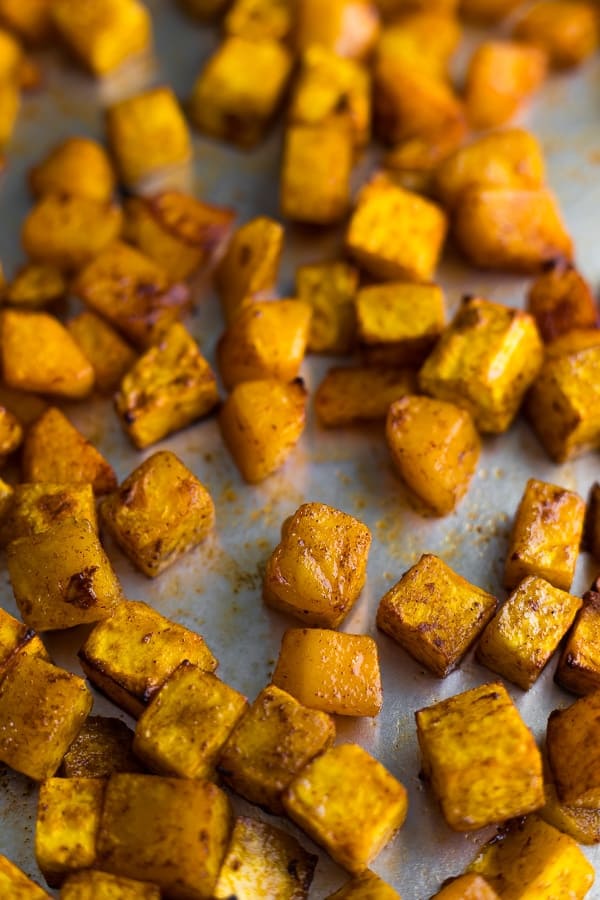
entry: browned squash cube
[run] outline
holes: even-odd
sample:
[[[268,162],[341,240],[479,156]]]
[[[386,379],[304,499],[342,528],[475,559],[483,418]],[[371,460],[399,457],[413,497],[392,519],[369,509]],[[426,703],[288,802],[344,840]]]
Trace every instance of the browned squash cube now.
[[[17,538],[28,537],[41,533],[67,519],[86,520],[97,532],[97,521],[95,500],[91,484],[58,484],[38,482],[15,484],[8,510],[0,528],[0,543],[7,543]]]
[[[286,630],[283,636],[278,660],[272,678],[273,684],[289,693],[306,706],[334,714],[349,716],[376,716],[380,711],[383,700],[377,646],[371,636],[342,633],[326,629],[305,629],[295,628]]]
[[[561,69],[577,66],[594,53],[598,47],[599,37],[598,12],[593,3],[576,0],[538,0],[518,18],[512,34],[515,38],[537,46],[546,53],[551,66]]]
[[[49,193],[72,194],[86,197],[102,202],[109,201],[113,194],[115,186],[115,176],[112,164],[105,149],[97,141],[84,137],[70,137],[55,146],[45,158],[29,172],[29,186],[34,196],[39,197]]]
[[[318,857],[307,852],[297,840],[289,834],[262,821],[246,817],[238,817],[235,822],[229,847],[220,872],[214,895],[215,900],[229,900],[233,897],[240,898],[280,898],[284,900],[306,900],[312,880]]]
[[[280,196],[282,216],[300,223],[316,225],[332,225],[344,218],[350,207],[350,178],[354,152],[352,135],[349,128],[335,124],[323,125],[292,124],[287,131],[281,173]]]
[[[200,635],[164,617],[143,602],[128,601],[120,604],[111,618],[97,625],[86,640],[78,654],[84,671],[91,681],[113,701],[135,717],[139,716],[149,701],[172,672],[186,659],[208,673],[217,668],[216,660]]]
[[[521,4],[522,0],[460,0],[459,6],[460,14],[466,18],[482,24],[492,24],[508,16],[515,8]]]
[[[90,715],[63,758],[60,774],[67,779],[104,779],[116,772],[140,772],[144,770],[141,762],[134,754],[132,749],[134,733],[121,719]]]
[[[496,611],[496,598],[467,581],[451,569],[439,558],[431,554],[426,554],[402,576],[401,580],[383,596],[377,612],[377,625],[437,677],[446,677],[458,664]]]
[[[575,694],[583,695],[600,690],[600,596],[595,590],[585,593],[583,600],[584,604],[578,614],[573,627],[564,645],[555,676],[556,681],[565,689]]]
[[[178,900],[202,900],[212,896],[228,843],[232,817],[228,798],[218,787],[208,782],[130,774],[116,774],[108,781],[98,841],[99,868],[117,875],[140,880],[148,880],[159,886],[166,896]]]
[[[51,0],[25,0],[16,4],[11,0],[0,0],[0,20],[23,40],[30,44],[38,44],[43,43],[51,36]]]
[[[482,876],[475,874],[464,874],[452,880],[436,894],[432,900],[499,900],[499,896],[496,892]]]
[[[259,483],[281,467],[299,440],[305,425],[306,390],[301,378],[287,384],[272,378],[243,382],[236,385],[224,404],[219,418],[219,422],[224,441],[244,479],[251,484]]]
[[[50,406],[28,429],[23,449],[22,466],[23,481],[32,482],[57,483],[91,483],[95,494],[108,493],[116,487],[116,476],[111,466],[99,452],[69,421],[59,409]]]
[[[295,35],[296,50],[303,51],[314,45],[326,47],[340,56],[358,59],[368,56],[376,41],[379,31],[379,20],[375,6],[370,0],[328,0],[327,5],[323,6],[322,0],[297,0],[297,22]]]
[[[333,354],[347,354],[354,348],[356,327],[355,300],[359,279],[359,272],[353,265],[341,261],[300,266],[296,271],[296,294],[299,300],[310,305],[312,312],[307,348],[309,352]]]
[[[56,630],[99,621],[108,617],[122,598],[122,588],[91,522],[69,518],[52,525],[42,532],[13,540],[7,549],[7,563],[9,576],[20,613],[25,623],[38,631]]]
[[[420,9],[413,3],[411,9],[407,9],[383,28],[376,46],[376,57],[378,64],[383,60],[421,71],[441,80],[449,80],[449,64],[461,38],[461,29],[458,19],[446,11],[426,8]],[[412,4],[403,4],[408,8]]]
[[[233,235],[225,253],[216,271],[216,283],[227,322],[231,322],[245,300],[270,292],[275,288],[283,245],[284,232],[282,225],[267,217],[258,217],[242,225]]]
[[[294,25],[294,0],[234,0],[232,5],[224,20],[225,33],[256,40],[267,38],[282,40],[288,37]]]
[[[94,384],[94,371],[92,365],[64,326],[54,317],[45,313],[7,310],[2,315],[2,362],[4,379],[9,386],[20,390],[37,392],[70,398],[82,398],[90,393]]]
[[[31,629],[16,619],[3,609],[0,609],[0,679],[3,677],[8,667],[18,655],[23,654],[38,657],[50,662],[50,658],[40,637]]]
[[[341,427],[369,421],[385,420],[391,403],[408,394],[414,393],[417,387],[416,374],[413,370],[384,367],[341,367],[330,369],[317,389],[315,396],[315,410],[320,424],[325,427]]]
[[[311,762],[291,784],[284,796],[284,805],[289,816],[332,856],[334,860],[353,874],[362,873],[401,827],[406,817],[408,803],[406,789],[379,762],[358,745],[345,743],[332,748]]]
[[[371,538],[369,528],[356,518],[323,503],[306,503],[283,526],[281,543],[276,547],[267,564],[263,585],[263,597],[268,606],[290,614],[306,624],[330,628],[337,628],[355,604],[364,585]]]
[[[527,691],[535,682],[571,625],[582,603],[580,599],[564,591],[554,587],[542,578],[528,576],[517,587],[485,630],[477,650],[477,661]]]
[[[119,877],[107,873],[91,870],[86,870],[69,875],[61,887],[61,900],[160,900],[161,896],[160,888],[145,881],[139,881],[127,878]]]
[[[562,804],[559,799],[554,784],[547,781],[544,785],[546,805],[537,813],[543,820],[565,834],[569,835],[579,843],[587,845],[600,843],[600,810],[582,809]]]
[[[142,449],[183,428],[210,412],[219,401],[216,378],[209,363],[201,353],[197,343],[181,323],[175,321],[161,336],[157,343],[148,349],[133,365],[123,378],[115,398],[115,407],[124,429],[137,448]]]
[[[237,724],[221,752],[218,768],[228,785],[248,800],[276,814],[283,814],[281,795],[293,779],[312,759],[330,746],[335,738],[335,726],[333,720],[325,713],[303,706],[292,696],[274,685],[268,685],[259,695]]]
[[[389,885],[373,872],[367,869],[367,871],[346,883],[337,891],[333,894],[329,895],[325,900],[400,900],[400,895]]]
[[[96,390],[105,393],[112,393],[117,387],[125,373],[132,367],[136,359],[136,354],[132,349],[108,323],[93,312],[85,310],[66,322],[67,329],[93,367]]]
[[[36,861],[48,884],[56,889],[61,884],[65,876],[80,869],[92,867],[96,860],[96,843],[105,791],[105,783],[102,779],[88,778],[49,778],[41,784],[38,804],[35,834],[35,849]]]
[[[593,327],[591,328],[577,328],[567,332],[545,344],[545,359],[547,360],[568,355],[600,345],[600,328]]]
[[[523,104],[540,86],[546,76],[546,54],[533,45],[505,40],[490,40],[480,44],[471,58],[467,74],[465,103],[470,126],[477,129],[492,128],[508,122]]]
[[[0,719],[3,725],[0,735],[0,761],[32,779],[41,781],[55,774],[66,751],[77,735],[92,707],[93,699],[83,679],[53,665],[41,658],[20,652],[7,670],[0,684]]]
[[[214,779],[214,767],[220,751],[247,706],[245,697],[210,673],[204,671],[186,660],[169,676],[137,721],[134,743],[135,752],[151,770],[160,774],[192,779]]]
[[[50,896],[40,887],[26,876],[23,872],[6,857],[0,854],[0,893],[7,898],[15,898],[15,900],[50,900]]]
[[[562,487],[533,479],[529,479],[515,516],[506,564],[504,582],[507,589],[513,589],[525,576],[534,575],[544,579],[556,587],[566,591],[570,589],[574,574],[584,525],[585,503],[579,495]]]
[[[548,720],[546,739],[546,747],[550,769],[559,799],[562,803],[578,808],[599,810],[600,806],[600,691],[595,691],[581,698],[567,708],[553,711]]]
[[[543,273],[535,280],[528,293],[528,309],[535,318],[541,335],[545,342],[550,342],[564,334],[577,329],[597,328],[599,321],[599,314],[591,286],[571,264],[549,264],[549,269]]]

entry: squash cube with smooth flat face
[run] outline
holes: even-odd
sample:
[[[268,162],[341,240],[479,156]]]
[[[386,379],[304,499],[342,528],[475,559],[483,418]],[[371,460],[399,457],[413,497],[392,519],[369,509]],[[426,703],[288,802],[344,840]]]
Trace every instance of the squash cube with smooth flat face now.
[[[0,893],[3,897],[10,898],[15,898],[15,900],[50,900],[50,895],[24,874],[20,869],[4,856],[0,854]]]
[[[379,18],[376,8],[370,0],[329,0],[325,8],[320,0],[297,0],[297,20],[295,34],[295,48],[301,52],[314,45],[328,48],[339,56],[354,59],[362,59],[368,56],[375,45],[379,32]]]
[[[320,425],[327,428],[348,426],[371,421],[385,420],[392,403],[405,395],[414,393],[417,388],[416,372],[411,369],[385,367],[358,366],[354,367],[338,367],[330,369],[316,391],[314,401],[316,414]]]
[[[85,870],[71,875],[64,881],[61,890],[61,900],[161,900],[160,888],[145,881],[139,881],[112,875],[107,873],[91,870]]]
[[[38,657],[50,662],[50,658],[42,641],[36,633],[4,610],[0,608],[0,679],[3,677],[8,667],[18,655],[23,654]]]
[[[78,654],[84,671],[94,685],[118,705],[135,717],[139,716],[149,701],[168,677],[185,659],[203,670],[211,672],[217,668],[217,661],[200,635],[164,617],[143,602],[130,600],[119,605],[111,618],[97,625],[86,640]]]
[[[599,323],[599,312],[591,286],[571,263],[559,263],[553,264],[537,278],[529,289],[527,301],[528,309],[535,318],[542,338],[546,342],[554,341],[560,336],[579,329],[596,329]]]
[[[468,832],[534,811],[544,805],[542,760],[533,736],[521,718],[517,709],[503,685],[498,682],[480,686],[418,711],[416,715],[418,741],[421,749],[423,772],[440,804],[443,816],[450,828],[460,832]]]
[[[574,694],[585,695],[600,689],[600,595],[594,590],[583,595],[583,606],[580,610],[564,645],[554,678],[560,686]]]
[[[390,885],[386,883],[373,872],[367,871],[346,883],[337,891],[333,894],[329,895],[325,900],[401,900],[400,896]]]
[[[406,789],[378,761],[358,745],[346,743],[333,747],[311,762],[294,780],[284,795],[283,801],[287,814],[314,840],[326,849],[333,859],[353,874],[360,874],[366,869],[402,825],[406,817],[408,804]]]
[[[546,76],[546,53],[532,45],[508,40],[492,40],[480,43],[471,58],[467,72],[465,102],[470,125],[476,129],[485,129],[499,126],[509,121],[522,105],[540,86]]]
[[[461,39],[461,26],[457,18],[442,10],[430,9],[418,9],[416,3],[412,2],[404,5],[410,7],[382,29],[376,48],[376,58],[378,63],[385,60],[424,72],[442,81],[448,81],[450,74],[449,68],[452,57]]]
[[[550,66],[559,69],[565,69],[577,66],[594,53],[599,44],[599,26],[596,9],[592,3],[567,0],[542,0],[523,12],[518,18],[513,31],[513,36],[518,40],[537,46],[547,54]]]
[[[499,896],[496,892],[482,876],[473,873],[459,876],[444,887],[431,900],[499,900]]]
[[[151,770],[161,774],[197,779],[214,779],[214,765],[221,749],[247,706],[247,701],[242,695],[210,673],[205,672],[185,660],[167,679],[137,722],[134,744],[135,752]]]
[[[116,179],[112,164],[106,150],[98,142],[85,137],[70,137],[55,146],[42,161],[32,168],[29,174],[29,186],[34,196],[39,197],[49,193],[59,193],[80,195],[101,201],[108,201],[113,195]]]
[[[116,772],[143,772],[144,768],[140,760],[134,754],[132,749],[134,733],[121,719],[98,716],[89,716],[78,735],[69,748],[63,759],[60,774],[68,779],[83,778],[103,779]]]
[[[352,134],[349,129],[335,125],[317,125],[291,124],[286,132],[284,152],[281,172],[280,201],[282,215],[286,218],[300,223],[325,226],[334,224],[343,219],[350,207],[350,180],[354,151]]]
[[[136,360],[136,353],[108,323],[93,312],[85,310],[66,322],[67,330],[90,362],[94,370],[95,388],[102,393],[112,393],[116,389],[125,373],[132,367]]]
[[[230,324],[244,302],[273,290],[277,280],[280,259],[283,247],[284,231],[282,226],[274,220],[267,217],[257,217],[244,224],[233,235],[215,274],[217,288],[226,320]]]
[[[307,348],[310,353],[347,354],[353,349],[356,333],[355,299],[359,280],[358,270],[352,265],[341,261],[301,266],[296,272],[296,293],[297,299],[310,305],[312,312]]]
[[[562,803],[578,808],[599,810],[600,803],[600,690],[581,698],[567,708],[553,711],[548,720],[546,739],[546,747],[550,769],[559,799]]]
[[[92,485],[71,483],[61,484],[36,482],[15,484],[10,505],[0,527],[0,543],[6,544],[15,539],[40,534],[67,519],[86,520],[97,533],[96,505]]]

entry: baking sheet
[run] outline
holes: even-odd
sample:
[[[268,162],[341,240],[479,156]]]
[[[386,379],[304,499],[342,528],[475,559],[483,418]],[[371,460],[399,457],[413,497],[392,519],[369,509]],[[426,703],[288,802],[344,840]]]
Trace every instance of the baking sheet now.
[[[369,525],[374,537],[364,594],[342,627],[344,631],[373,634],[380,648],[385,704],[378,719],[337,719],[339,740],[358,740],[407,786],[410,799],[408,822],[372,866],[406,898],[427,899],[448,876],[458,874],[495,829],[459,836],[447,828],[430,793],[418,779],[419,763],[413,711],[496,677],[469,657],[443,682],[432,677],[373,625],[379,598],[424,551],[436,553],[468,579],[503,598],[500,587],[510,522],[526,481],[532,474],[586,494],[599,469],[597,454],[562,466],[551,464],[526,423],[518,421],[507,435],[486,439],[480,465],[469,492],[456,513],[441,520],[423,519],[411,510],[391,467],[381,427],[325,432],[316,425],[311,407],[306,432],[284,468],[258,487],[245,486],[223,446],[214,419],[206,420],[141,453],[133,449],[121,432],[109,400],[64,405],[69,416],[112,462],[121,480],[149,454],[166,446],[178,454],[210,490],[217,506],[217,529],[209,540],[153,582],[138,574],[110,542],[109,553],[129,598],[146,600],[166,615],[202,633],[220,660],[219,676],[252,699],[269,680],[284,629],[295,622],[265,609],[260,598],[264,563],[278,539],[280,525],[303,501],[319,500],[341,508]],[[44,57],[45,89],[26,99],[0,188],[1,209],[0,256],[9,272],[22,260],[18,230],[30,203],[25,184],[25,171],[60,139],[74,133],[102,137],[102,106],[154,83],[168,83],[185,99],[201,64],[217,43],[216,30],[195,25],[166,0],[152,0],[157,56],[98,89],[91,78],[48,55]],[[538,99],[520,119],[541,138],[547,155],[549,182],[558,195],[577,248],[577,259],[583,274],[596,285],[600,279],[599,229],[600,187],[599,62],[596,58],[578,73],[551,77]],[[277,128],[260,148],[250,154],[195,136],[195,160],[188,176],[189,187],[202,199],[235,207],[241,222],[258,213],[278,216],[277,188],[281,133]],[[0,849],[40,883],[33,847],[37,789],[26,779],[0,768]],[[463,293],[475,293],[522,307],[526,280],[469,271],[450,250],[439,274],[451,315]],[[301,263],[331,258],[339,245],[339,233],[288,228],[280,284],[280,296],[291,296],[294,269]],[[574,699],[553,684],[554,658],[535,686],[527,693],[506,684],[527,723],[541,740],[549,711]],[[210,359],[223,326],[216,297],[202,281],[195,286],[197,307],[189,325]],[[320,898],[337,888],[348,876],[291,825],[284,825],[320,857],[311,897]],[[47,643],[58,664],[77,672],[76,652],[87,632],[77,629],[60,635],[48,635]],[[310,357],[301,371],[311,392],[334,360]],[[584,591],[598,571],[588,556],[580,556],[573,593]],[[10,612],[17,613],[4,566],[0,575],[0,603]],[[96,693],[94,713],[126,716]],[[583,849],[600,871],[600,850]],[[235,798],[236,809],[264,814]],[[600,897],[600,882],[588,896]],[[373,160],[359,166],[362,175]]]

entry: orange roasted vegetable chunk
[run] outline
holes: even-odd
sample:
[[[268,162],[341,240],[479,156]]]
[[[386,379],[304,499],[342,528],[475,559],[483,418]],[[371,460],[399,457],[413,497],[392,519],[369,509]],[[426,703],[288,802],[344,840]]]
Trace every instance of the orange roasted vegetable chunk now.
[[[518,110],[522,103],[534,93],[544,80],[546,72],[546,54],[535,46],[516,42],[497,40],[481,43],[471,58],[467,75],[465,103],[468,120],[472,127],[479,129],[495,127],[507,123]]]

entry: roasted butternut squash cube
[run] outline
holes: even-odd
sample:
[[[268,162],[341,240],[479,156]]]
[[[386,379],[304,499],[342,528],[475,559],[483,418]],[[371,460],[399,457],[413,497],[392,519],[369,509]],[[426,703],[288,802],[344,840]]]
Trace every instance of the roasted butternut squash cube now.
[[[15,898],[15,900],[50,900],[50,895],[29,878],[15,865],[10,860],[4,856],[0,854],[0,891],[4,897],[11,898]]]
[[[295,47],[301,52],[313,45],[326,47],[339,56],[360,59],[367,57],[374,46],[379,33],[379,20],[376,8],[370,0],[329,0],[325,8],[320,0],[297,0],[297,20],[295,34]]]
[[[302,380],[298,379],[288,384],[274,379],[263,379],[243,382],[235,386],[224,404],[219,417],[219,422],[223,439],[244,479],[250,484],[259,483],[281,467],[297,443],[304,429],[305,423],[307,393]]]
[[[502,897],[517,897],[521,900],[550,900],[561,895],[571,897],[575,900],[584,900],[594,881],[594,870],[574,840],[546,823],[537,816],[530,816],[523,821],[519,820],[510,824],[502,833],[485,844],[475,861],[470,865],[469,870],[481,874]]]
[[[512,593],[493,620],[487,625],[477,649],[478,661],[526,691],[534,684],[570,627],[582,603],[580,599],[564,591],[554,587],[542,578],[530,576],[524,579]]]
[[[68,272],[79,269],[94,259],[110,244],[118,238],[122,228],[123,216],[121,208],[112,201],[101,201],[84,196],[55,193],[42,195],[23,223],[21,236],[25,252],[35,261],[49,264]]]
[[[60,410],[51,406],[28,428],[23,448],[22,467],[23,480],[27,482],[92,484],[95,495],[106,493],[116,488],[116,476],[112,467],[93,445],[73,426]]]
[[[416,389],[416,374],[413,370],[384,367],[341,367],[330,369],[315,393],[315,409],[320,424],[325,427],[341,427],[369,421],[384,420],[392,403],[407,394],[413,393]]]
[[[400,896],[391,886],[386,883],[373,872],[367,870],[366,872],[347,882],[336,892],[328,896],[327,900],[400,900]]]
[[[284,382],[291,382],[297,375],[305,354],[311,318],[311,307],[302,301],[292,300],[256,301],[242,308],[218,343],[219,368],[226,388],[230,389],[242,382],[270,378],[278,379]]]
[[[29,172],[29,186],[34,196],[39,197],[49,193],[70,194],[87,197],[102,202],[110,201],[115,188],[115,175],[112,164],[105,149],[96,141],[86,137],[70,137],[55,146],[45,158]]]
[[[43,398],[31,393],[17,390],[10,388],[4,384],[0,384],[0,404],[15,416],[22,426],[30,427],[48,408],[48,403]]]
[[[181,323],[175,321],[162,335],[158,342],[144,353],[123,377],[115,399],[115,407],[125,431],[138,449],[143,449],[170,434],[189,425],[212,410],[219,400],[216,378],[209,363],[201,353],[196,342]]]
[[[91,484],[80,484],[74,483],[60,484],[33,482],[15,485],[7,511],[0,527],[0,543],[5,544],[18,538],[29,537],[43,532],[68,518],[88,521],[93,529],[97,532],[97,521],[95,501]]]
[[[331,748],[308,764],[290,785],[283,798],[286,813],[341,865],[353,874],[362,873],[401,827],[406,817],[408,804],[406,789],[379,762],[358,745],[345,743]]]
[[[4,407],[0,406],[0,466],[6,462],[6,457],[18,449],[23,440],[23,429],[17,418]]]
[[[135,717],[139,716],[149,701],[172,672],[186,659],[206,672],[213,672],[217,667],[217,661],[200,635],[164,617],[143,602],[129,600],[119,605],[111,618],[96,626],[86,640],[78,654],[84,671],[94,685],[118,705]]]
[[[355,604],[364,585],[371,535],[368,527],[354,517],[323,503],[308,503],[302,505],[285,525],[281,542],[275,549],[268,561],[263,584],[263,597],[268,606],[290,614],[306,624],[330,628],[337,628]]]
[[[314,126],[295,123],[287,129],[281,173],[280,200],[282,216],[301,223],[325,226],[335,224],[344,218],[350,206],[350,180],[353,158],[353,142],[352,135],[348,128],[332,124]]]
[[[45,631],[69,628],[80,624],[97,622],[108,617],[122,598],[122,588],[103,549],[93,524],[84,520],[80,521],[71,518],[60,521],[40,533],[18,538],[10,543],[7,550],[8,572],[17,604],[24,622],[39,631]]]
[[[545,806],[537,813],[543,820],[560,831],[570,836],[579,843],[588,845],[600,843],[600,809],[582,809],[562,804],[558,797],[555,785],[550,782],[546,782],[544,787],[545,793]]]
[[[193,779],[214,779],[214,767],[220,751],[247,706],[247,701],[241,694],[211,674],[184,660],[166,680],[137,721],[134,743],[135,752],[151,770],[160,774]]]
[[[383,162],[384,168],[390,171],[397,183],[409,190],[428,195],[434,195],[434,174],[440,163],[462,144],[466,133],[466,125],[462,119],[451,124],[449,123],[427,135],[416,135],[403,140],[386,153]]]
[[[511,590],[526,576],[534,575],[544,579],[556,587],[566,591],[570,589],[574,574],[584,525],[585,503],[579,495],[562,487],[533,479],[529,479],[515,516],[506,563],[504,581],[506,587]]]
[[[443,678],[457,666],[495,612],[496,600],[493,596],[465,580],[433,554],[424,554],[416,565],[410,568],[394,586],[381,599],[377,613],[377,625],[436,676]]]
[[[112,327],[95,313],[85,310],[66,322],[67,330],[78,345],[93,367],[95,388],[102,393],[112,393],[116,388],[125,374],[133,365],[137,355]]]
[[[507,40],[491,40],[480,43],[471,58],[466,77],[465,100],[467,116],[471,126],[476,129],[492,128],[505,124],[513,117],[520,107],[540,86],[546,76],[546,53],[533,45]]]
[[[134,754],[132,749],[134,733],[121,719],[90,715],[63,758],[60,773],[67,779],[104,779],[117,772],[140,772],[144,770],[141,762]]]
[[[336,354],[347,354],[354,348],[356,327],[355,300],[359,279],[358,269],[351,265],[341,261],[300,266],[296,271],[296,294],[299,300],[310,305],[312,312],[307,347],[309,352]]]
[[[38,44],[43,43],[51,36],[51,6],[52,0],[25,0],[16,4],[11,0],[0,0],[0,20],[28,44]]]
[[[107,320],[137,346],[145,348],[151,345],[172,322],[179,320],[189,308],[190,296],[188,287],[180,283],[172,283],[165,269],[134,248],[120,242],[115,242],[80,271],[73,285],[73,291],[87,307]]]
[[[32,630],[9,614],[4,609],[0,609],[0,680],[3,676],[8,667],[15,659],[17,655],[24,654],[41,658],[49,662],[51,661],[46,649],[39,636]]]
[[[20,652],[7,670],[0,684],[0,718],[4,725],[0,733],[0,761],[37,782],[55,775],[66,751],[77,735],[92,707],[93,699],[84,680],[38,657]]]
[[[224,18],[224,29],[227,34],[255,40],[269,38],[277,40],[282,40],[288,37],[294,25],[295,19],[294,0],[235,0]]]
[[[229,900],[234,896],[240,900],[244,898],[275,897],[285,900],[306,900],[318,857],[307,852],[297,840],[289,834],[264,822],[246,817],[238,817],[235,822],[229,847],[220,872],[214,896],[218,900]]]
[[[507,430],[516,415],[525,392],[537,376],[543,362],[543,349],[534,319],[528,314],[482,298],[468,298],[463,303],[449,327],[443,334],[419,373],[419,381],[422,391],[439,399],[454,403],[470,412],[478,429],[483,432],[500,433]]]
[[[12,80],[0,81],[0,148],[4,147],[10,140],[12,136],[16,122],[20,107],[20,91],[18,85]],[[2,162],[2,169],[4,166],[4,162]]]
[[[200,900],[212,896],[228,843],[232,817],[228,798],[219,788],[209,782],[131,774],[115,774],[108,781],[98,840],[99,868],[117,875],[152,882],[159,886],[166,896],[179,900]]]
[[[348,251],[367,272],[377,278],[385,280],[399,280],[430,281],[434,273],[446,234],[447,224],[445,215],[439,207],[418,195],[397,186],[384,175],[379,175],[361,190],[346,236],[346,246]]]
[[[149,11],[139,0],[86,0],[74,9],[70,0],[55,0],[52,4],[52,20],[60,35],[83,64],[97,76],[105,75],[117,68],[129,58],[150,48],[152,37],[152,23]]]
[[[600,746],[600,691],[595,691],[578,700],[566,709],[553,710],[548,720],[546,738],[546,747],[549,765],[558,796],[562,803],[578,808],[599,810],[600,806],[600,778],[599,774]]]
[[[383,699],[377,647],[373,638],[367,635],[348,634],[326,629],[293,628],[286,631],[283,636],[278,660],[272,678],[273,684],[289,693],[306,706],[334,714],[349,716],[376,716],[381,708]]]
[[[61,900],[161,900],[160,888],[145,881],[144,882],[115,876],[107,873],[91,870],[85,870],[68,876],[62,886],[61,893]]]
[[[598,47],[599,37],[599,27],[597,11],[592,3],[575,0],[539,0],[532,7],[524,11],[516,22],[513,32],[515,38],[537,46],[546,53],[551,66],[561,69],[577,66],[594,53]]]
[[[189,111],[192,122],[199,130],[247,148],[255,146],[262,138],[282,99],[292,68],[292,56],[284,45],[273,39],[254,40],[233,35],[227,36],[206,64],[195,83],[189,103]]]
[[[600,596],[595,590],[585,593],[583,600],[584,604],[578,614],[573,627],[566,640],[555,675],[556,681],[565,689],[575,694],[584,695],[600,689]]]
[[[502,683],[491,683],[482,685],[420,710],[416,714],[418,740],[421,751],[423,772],[440,804],[442,813],[449,827],[456,831],[466,832],[528,813],[543,806],[544,800],[541,756],[534,739]]]
[[[422,512],[443,517],[453,511],[467,491],[478,462],[481,446],[481,441],[469,412],[451,403],[420,396],[405,396],[393,402],[388,411],[386,427],[386,438],[395,468],[408,489],[410,498]]]
[[[48,884],[55,888],[59,887],[65,876],[80,869],[92,867],[96,861],[96,843],[105,791],[104,779],[88,778],[49,778],[41,784],[38,804],[35,835],[35,849],[36,861]]]
[[[473,20],[482,24],[493,24],[507,17],[523,0],[460,0],[459,5],[460,14],[469,20]]]
[[[42,263],[28,263],[19,270],[7,286],[4,297],[6,304],[25,310],[36,310],[63,298],[66,294],[68,289],[66,280],[60,269],[54,266]]]
[[[536,319],[543,340],[549,342],[575,329],[597,328],[599,321],[599,314],[591,287],[579,272],[570,264],[553,264],[535,280],[528,293],[528,309]]]
[[[265,808],[274,814],[283,814],[281,795],[295,777],[312,759],[330,746],[335,738],[335,726],[333,720],[325,713],[303,706],[292,696],[274,685],[267,685],[244,714],[229,737],[221,753],[218,768],[228,785],[248,800]]]
[[[545,345],[545,360],[553,359],[591,348],[596,347],[600,344],[600,328],[594,327],[592,328],[578,328],[563,334]]]
[[[70,398],[86,397],[92,390],[94,382],[94,372],[90,362],[59,320],[46,313],[5,310],[2,316],[1,334],[3,375],[6,382],[10,387]]]
[[[499,896],[482,876],[475,874],[464,874],[452,880],[436,894],[432,900],[499,900]]]
[[[414,9],[407,9],[382,30],[376,48],[377,61],[387,60],[413,68],[443,80],[449,78],[449,63],[461,39],[461,28],[457,18],[442,10]]]
[[[216,283],[227,322],[231,322],[239,310],[244,300],[272,291],[276,283],[283,244],[284,233],[282,225],[267,217],[257,217],[243,225],[234,233],[216,273]]]

